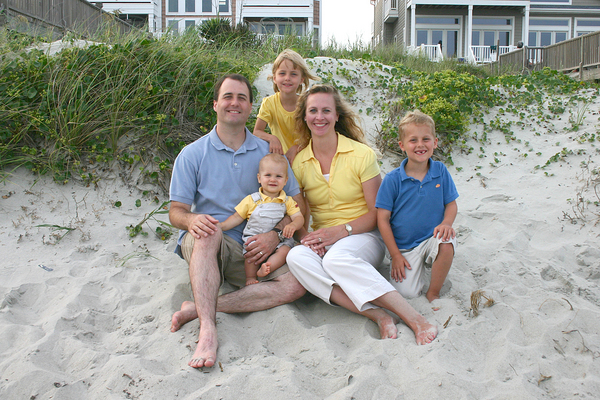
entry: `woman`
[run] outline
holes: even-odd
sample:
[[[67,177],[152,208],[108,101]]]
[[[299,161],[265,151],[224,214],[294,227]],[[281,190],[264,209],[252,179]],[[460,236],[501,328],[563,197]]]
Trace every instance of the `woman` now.
[[[430,343],[437,336],[437,329],[407,303],[393,287],[372,265],[380,265],[384,256],[385,247],[376,226],[375,200],[381,179],[375,154],[364,142],[364,135],[358,123],[358,117],[342,99],[337,90],[329,85],[315,85],[299,98],[296,113],[296,130],[300,138],[300,150],[293,162],[293,170],[310,209],[313,220],[313,232],[307,233],[307,223],[300,233],[302,246],[297,246],[288,253],[287,262],[290,270],[306,289],[329,304],[333,303],[369,318],[378,324],[382,338],[397,338],[397,330],[394,319],[382,309],[387,309],[400,317],[414,332],[418,344]]]

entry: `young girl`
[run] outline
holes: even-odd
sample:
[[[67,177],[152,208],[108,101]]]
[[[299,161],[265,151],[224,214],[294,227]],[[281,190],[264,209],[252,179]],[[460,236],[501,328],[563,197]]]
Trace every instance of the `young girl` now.
[[[309,80],[318,80],[320,79],[311,73],[303,58],[295,51],[287,49],[280,53],[274,62],[271,75],[268,79],[273,80],[274,95],[264,98],[261,105],[253,133],[260,138],[270,143],[270,153],[286,154],[292,147],[291,158],[297,153],[297,146],[294,146],[294,113],[299,95],[308,88]],[[270,126],[271,134],[265,132],[266,125]]]

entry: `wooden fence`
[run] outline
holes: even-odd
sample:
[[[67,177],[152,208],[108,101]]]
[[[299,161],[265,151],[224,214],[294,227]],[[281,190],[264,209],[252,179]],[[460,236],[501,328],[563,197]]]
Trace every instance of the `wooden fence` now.
[[[84,0],[0,0],[0,15],[5,16],[0,22],[12,19],[18,22],[23,22],[62,33],[73,31],[88,37],[94,34],[107,25],[111,25],[122,33],[126,33],[133,29],[133,26],[121,20]]]
[[[600,79],[600,31],[591,33],[546,47],[525,47],[499,56],[498,61],[490,65],[491,71],[516,72],[522,72],[528,70],[540,70],[546,67],[570,74],[580,80],[591,80]]]

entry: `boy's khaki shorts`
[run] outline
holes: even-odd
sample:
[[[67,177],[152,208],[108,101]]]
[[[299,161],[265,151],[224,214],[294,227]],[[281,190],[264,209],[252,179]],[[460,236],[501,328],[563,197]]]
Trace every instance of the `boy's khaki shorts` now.
[[[245,286],[246,280],[244,265],[244,258],[242,252],[242,245],[228,235],[224,234],[221,243],[221,247],[217,257],[218,266],[221,273],[221,285],[225,281],[237,287],[241,287]],[[181,245],[181,252],[188,265],[192,254],[195,239],[189,232],[184,235]],[[260,281],[267,281],[272,280],[290,271],[286,263],[284,265],[265,277],[257,279]]]

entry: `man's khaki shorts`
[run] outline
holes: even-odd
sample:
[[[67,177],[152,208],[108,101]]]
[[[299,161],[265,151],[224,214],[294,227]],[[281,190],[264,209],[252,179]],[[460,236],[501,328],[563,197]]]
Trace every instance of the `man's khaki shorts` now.
[[[239,287],[245,286],[246,280],[244,265],[244,258],[242,253],[243,247],[236,240],[223,233],[223,238],[221,242],[221,247],[217,257],[218,266],[221,273],[221,285],[224,280],[233,285]],[[189,232],[184,235],[181,245],[181,252],[188,265],[191,257],[195,239]],[[290,271],[286,263],[275,271],[263,278],[258,278],[259,281],[267,281],[272,280]]]

